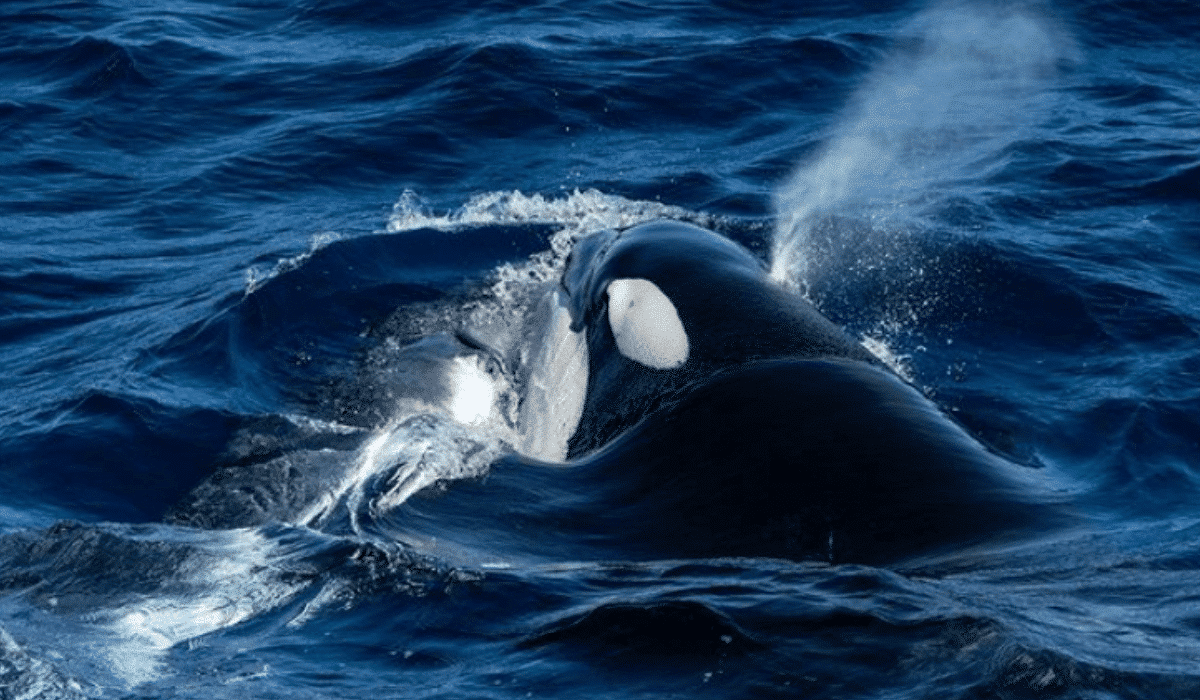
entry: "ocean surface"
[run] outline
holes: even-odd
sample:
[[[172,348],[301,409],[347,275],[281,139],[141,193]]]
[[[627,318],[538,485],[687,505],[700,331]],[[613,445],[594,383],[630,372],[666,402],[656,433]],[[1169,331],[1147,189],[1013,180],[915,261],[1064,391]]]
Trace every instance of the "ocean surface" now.
[[[391,0],[3,0],[0,20],[0,698],[1200,698],[1200,7],[1180,0],[1019,2],[512,1],[419,3]],[[558,539],[538,556],[516,551],[504,535],[510,483],[494,474],[514,451],[555,463],[564,436],[528,428],[535,409],[521,399],[521,379],[546,360],[529,328],[575,241],[600,230],[664,218],[700,224],[735,239],[990,447],[1070,494],[1088,525],[934,563],[874,567],[838,561],[634,556],[598,560]],[[501,390],[480,407],[414,410],[425,362],[456,332],[496,355],[472,377]],[[496,522],[476,535],[445,523],[462,515]],[[458,514],[444,505],[465,492],[475,512]]]

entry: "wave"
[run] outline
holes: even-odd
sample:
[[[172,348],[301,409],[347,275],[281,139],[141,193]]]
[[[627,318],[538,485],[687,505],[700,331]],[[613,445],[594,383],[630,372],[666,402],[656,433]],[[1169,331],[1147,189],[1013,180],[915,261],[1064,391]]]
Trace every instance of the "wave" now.
[[[88,525],[63,521],[45,531],[20,533],[0,538],[0,558],[6,574],[0,581],[0,592],[22,595],[34,612],[32,623],[8,618],[9,630],[26,632],[40,624],[54,630],[60,650],[86,650],[95,659],[56,655],[70,670],[87,672],[88,681],[128,689],[156,680],[164,671],[172,646],[272,612],[281,612],[284,627],[297,628],[326,609],[383,591],[419,597],[465,577],[396,545],[380,545],[323,536],[304,529],[277,527],[260,530],[193,530],[161,525]],[[52,666],[24,655],[7,633],[0,629],[0,658],[23,670],[14,683],[1,688],[41,683],[79,692],[80,686]]]
[[[137,522],[158,519],[166,509],[205,476],[236,428],[232,417],[224,412],[193,407],[175,408],[147,398],[93,390],[80,397],[73,397],[53,408],[44,408],[38,418],[39,430],[13,431],[3,447],[7,469],[7,498],[10,506],[31,501],[60,517],[87,517]]]

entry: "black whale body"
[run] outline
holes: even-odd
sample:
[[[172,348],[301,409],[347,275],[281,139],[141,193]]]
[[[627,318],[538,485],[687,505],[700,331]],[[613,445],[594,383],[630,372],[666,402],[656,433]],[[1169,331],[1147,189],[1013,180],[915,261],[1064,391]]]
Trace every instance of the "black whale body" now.
[[[677,222],[656,222],[639,226],[622,233],[610,230],[585,239],[573,250],[563,277],[574,329],[586,331],[589,358],[588,393],[581,422],[571,440],[568,457],[576,457],[602,446],[653,409],[704,378],[758,359],[785,357],[804,358],[843,357],[877,365],[877,359],[807,303],[768,279],[762,264],[741,246],[712,232]],[[616,349],[612,330],[605,320],[607,286],[615,279],[648,278],[672,301],[692,342],[687,362],[677,369],[655,370],[628,359]]]
[[[802,299],[775,285],[752,254],[715,233],[677,222],[659,222],[585,239],[575,248],[563,278],[574,328],[586,332],[589,355],[588,393],[566,466],[548,466],[512,454],[494,466],[484,482],[454,485],[438,498],[413,498],[401,508],[407,531],[454,540],[453,530],[464,529],[500,547],[544,557],[657,558],[764,556],[876,564],[896,563],[1039,534],[1076,522],[1074,509],[1044,483],[1041,472],[995,456]],[[690,340],[687,361],[676,367],[655,370],[626,357],[618,349],[606,316],[608,283],[623,278],[650,279],[673,304]]]

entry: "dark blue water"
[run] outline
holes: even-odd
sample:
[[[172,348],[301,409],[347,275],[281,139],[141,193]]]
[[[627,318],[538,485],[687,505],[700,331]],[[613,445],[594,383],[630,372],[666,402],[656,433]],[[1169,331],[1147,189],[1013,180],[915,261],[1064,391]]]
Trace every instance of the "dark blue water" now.
[[[0,698],[115,697],[731,697],[1180,698],[1200,696],[1200,10],[1190,3],[1087,0],[1018,4],[679,2],[402,3],[389,0],[6,0],[0,7],[0,470]],[[397,408],[413,388],[414,342],[463,329],[501,353],[496,372],[517,382],[537,354],[529,323],[574,241],[592,232],[660,217],[701,223],[749,246],[787,283],[890,363],[993,449],[1044,475],[1087,513],[1089,526],[938,563],[891,567],[768,559],[593,559],[567,548],[518,557],[497,527],[453,543],[437,539],[446,510],[422,506],[459,489],[503,514],[505,489],[488,499],[489,471],[511,449],[534,450],[515,403],[468,422]]]

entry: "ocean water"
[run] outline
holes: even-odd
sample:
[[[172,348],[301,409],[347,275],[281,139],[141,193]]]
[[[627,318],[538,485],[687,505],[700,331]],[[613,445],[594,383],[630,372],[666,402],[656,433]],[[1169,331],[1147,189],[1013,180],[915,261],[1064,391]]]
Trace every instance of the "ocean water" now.
[[[1200,22],[1193,3],[1074,0],[1051,2],[498,2],[423,5],[386,0],[6,0],[0,6],[0,471],[0,698],[508,698],[513,697],[1200,698]],[[811,301],[989,446],[1070,494],[1089,525],[943,561],[883,567],[824,560],[651,558],[629,555],[598,560],[560,538],[535,557],[510,545],[505,499],[521,484],[495,473],[514,450],[548,462],[561,460],[569,425],[538,420],[566,383],[531,399],[532,376],[570,364],[535,328],[574,242],[594,232],[664,218],[704,225],[748,246],[782,284]],[[429,380],[449,356],[467,401],[438,404]],[[441,538],[459,518],[494,524]],[[455,333],[489,352],[455,356]]]

